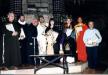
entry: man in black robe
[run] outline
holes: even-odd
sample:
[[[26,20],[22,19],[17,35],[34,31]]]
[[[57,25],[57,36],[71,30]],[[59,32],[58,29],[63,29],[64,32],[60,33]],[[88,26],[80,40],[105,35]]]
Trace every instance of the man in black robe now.
[[[23,15],[22,14],[19,18],[18,23],[19,26],[21,31],[20,34],[19,40],[20,44],[20,48],[21,52],[22,64],[21,62],[22,66],[23,67],[24,67],[28,64],[27,61],[27,37],[28,39],[27,35],[28,29],[28,25],[25,20],[25,16]]]
[[[3,30],[2,28],[4,35],[5,33],[4,41],[5,45],[4,48],[5,46],[4,53],[4,63],[3,63],[5,66],[10,68],[11,67],[13,69],[17,69],[17,65],[18,67],[21,63],[21,58],[19,44],[18,37],[20,32],[20,28],[19,30],[17,23],[14,22],[15,18],[15,14],[13,12],[9,12],[7,16],[7,22],[3,24],[3,28],[2,26]]]
[[[27,40],[27,52],[28,58],[27,56],[28,63],[30,67],[33,65],[34,65],[34,58],[30,58],[29,55],[34,55],[34,42],[33,37],[36,37],[35,42],[36,40],[35,45],[35,54],[38,54],[38,48],[37,37],[37,33],[38,35],[37,30],[38,20],[37,19],[33,19],[32,22],[28,27]],[[36,60],[37,64],[39,61],[40,60]]]

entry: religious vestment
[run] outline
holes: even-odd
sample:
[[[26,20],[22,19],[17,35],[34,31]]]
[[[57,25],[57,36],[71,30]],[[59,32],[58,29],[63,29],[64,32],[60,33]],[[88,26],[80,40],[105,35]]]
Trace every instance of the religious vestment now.
[[[83,40],[84,33],[87,29],[88,28],[87,25],[86,25],[82,23],[81,24],[77,24],[75,27],[76,34],[76,38],[77,48],[78,60],[82,62],[86,62],[87,60],[86,48],[84,43]]]

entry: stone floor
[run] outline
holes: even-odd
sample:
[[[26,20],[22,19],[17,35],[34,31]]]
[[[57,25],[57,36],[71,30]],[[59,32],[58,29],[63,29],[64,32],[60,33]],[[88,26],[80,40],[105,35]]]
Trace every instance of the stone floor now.
[[[95,70],[89,70],[87,67],[87,63],[82,63],[84,64],[68,64],[69,66],[69,74],[103,74],[104,70],[99,70],[93,71]],[[49,75],[53,74],[62,75],[63,73],[63,69],[56,67],[47,67],[43,68],[36,72],[38,73],[35,73],[39,75],[40,74],[44,74],[48,75],[49,73]],[[0,73],[1,74],[34,74],[34,71],[33,66],[30,68],[26,67],[26,69],[22,68],[21,68],[18,70],[11,70],[5,71],[1,70]],[[28,69],[27,70],[27,68],[28,68]]]
[[[90,70],[86,69],[82,72],[80,73],[82,74],[103,74],[105,70]]]

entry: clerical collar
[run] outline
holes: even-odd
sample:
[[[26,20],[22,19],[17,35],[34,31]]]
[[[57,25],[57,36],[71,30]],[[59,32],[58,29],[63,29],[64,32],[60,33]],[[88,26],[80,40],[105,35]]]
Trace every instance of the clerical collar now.
[[[21,22],[19,18],[18,22],[22,25],[25,25],[26,23],[26,21],[22,22],[22,20]]]

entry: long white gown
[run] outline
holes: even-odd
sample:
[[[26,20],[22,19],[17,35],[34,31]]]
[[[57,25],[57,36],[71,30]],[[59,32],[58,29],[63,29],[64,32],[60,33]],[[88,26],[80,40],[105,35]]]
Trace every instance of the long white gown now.
[[[39,22],[39,25],[37,27],[37,33],[38,31],[37,39],[38,43],[39,55],[46,54],[46,36],[45,35],[46,25],[41,25]],[[45,24],[46,24],[46,23],[45,22]]]

